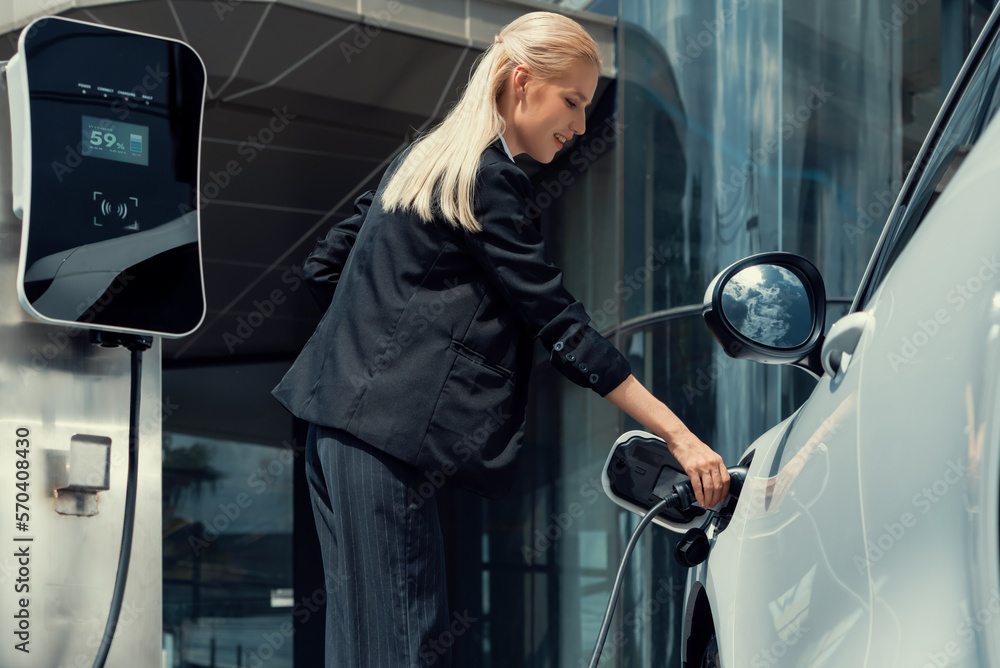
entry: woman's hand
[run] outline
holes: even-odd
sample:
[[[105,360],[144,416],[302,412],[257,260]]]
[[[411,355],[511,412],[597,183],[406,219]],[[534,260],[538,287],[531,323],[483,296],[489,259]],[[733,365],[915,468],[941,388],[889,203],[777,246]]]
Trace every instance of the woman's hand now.
[[[641,424],[647,429],[665,440],[671,453],[676,458],[692,481],[693,490],[698,503],[704,508],[710,508],[725,500],[729,490],[730,478],[722,458],[694,435],[668,407],[653,396],[634,376],[630,376],[605,397]]]
[[[691,479],[694,493],[699,504],[704,508],[710,508],[724,501],[729,494],[730,478],[722,457],[711,449],[691,432],[686,430],[686,434],[680,437],[666,438],[669,449]]]

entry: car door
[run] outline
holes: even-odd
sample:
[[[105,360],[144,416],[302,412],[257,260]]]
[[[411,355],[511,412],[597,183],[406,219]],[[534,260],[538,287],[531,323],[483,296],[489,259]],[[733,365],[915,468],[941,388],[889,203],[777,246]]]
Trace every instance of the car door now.
[[[865,543],[858,472],[860,447],[857,439],[858,373],[835,378],[823,377],[809,399],[774,438],[761,440],[731,528],[741,533],[737,552],[726,561],[737,570],[729,634],[732,639],[730,656],[723,659],[726,666],[817,665],[830,658],[832,665],[862,666],[870,635],[872,594],[866,569],[857,567],[855,557],[864,553]],[[728,568],[712,554],[711,569]],[[716,548],[723,546],[723,533]]]

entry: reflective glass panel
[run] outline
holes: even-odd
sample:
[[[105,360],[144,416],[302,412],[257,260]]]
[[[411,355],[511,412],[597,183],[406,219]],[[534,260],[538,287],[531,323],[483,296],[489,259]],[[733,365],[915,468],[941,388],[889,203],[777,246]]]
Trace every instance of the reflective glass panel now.
[[[285,449],[180,433],[164,432],[163,463],[163,507],[164,645],[172,655],[163,664],[172,668],[262,665],[289,668],[293,665],[292,631],[293,616],[292,566],[292,470],[290,453]]]

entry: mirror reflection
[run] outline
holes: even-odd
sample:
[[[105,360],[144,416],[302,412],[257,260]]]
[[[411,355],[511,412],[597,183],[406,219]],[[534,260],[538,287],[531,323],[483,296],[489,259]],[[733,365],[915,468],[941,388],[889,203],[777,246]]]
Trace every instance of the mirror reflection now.
[[[794,348],[808,341],[812,328],[813,315],[807,290],[801,278],[785,267],[774,264],[764,264],[744,268],[729,279],[722,291],[721,307],[725,318],[743,335],[758,343],[777,348]]]

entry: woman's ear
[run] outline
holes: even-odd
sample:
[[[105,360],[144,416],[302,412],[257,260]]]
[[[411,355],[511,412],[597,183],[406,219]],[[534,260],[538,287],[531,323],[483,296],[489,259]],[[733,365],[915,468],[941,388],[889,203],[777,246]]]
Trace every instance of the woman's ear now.
[[[530,77],[527,67],[523,65],[518,65],[514,70],[512,74],[513,82],[513,90],[517,99],[523,99],[526,87]]]

